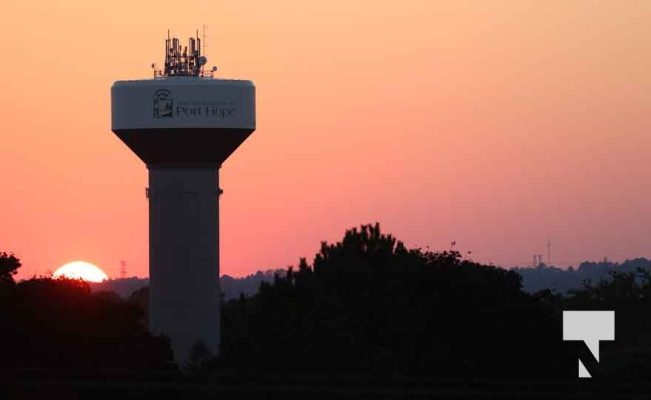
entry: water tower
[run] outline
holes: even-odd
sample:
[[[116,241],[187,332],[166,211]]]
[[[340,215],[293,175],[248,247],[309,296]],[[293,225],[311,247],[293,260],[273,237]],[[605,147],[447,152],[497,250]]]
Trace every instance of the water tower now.
[[[111,88],[112,131],[147,165],[149,186],[146,191],[149,204],[150,331],[170,337],[175,359],[182,363],[187,360],[192,348],[199,343],[208,348],[214,356],[218,354],[220,342],[219,237],[219,167],[255,129],[255,87],[251,81],[219,79],[213,77],[215,69],[205,70],[206,58],[201,55],[201,38],[190,38],[187,46],[182,46],[178,38],[169,38],[165,43],[165,64],[162,70],[154,69],[154,79],[116,81]]]

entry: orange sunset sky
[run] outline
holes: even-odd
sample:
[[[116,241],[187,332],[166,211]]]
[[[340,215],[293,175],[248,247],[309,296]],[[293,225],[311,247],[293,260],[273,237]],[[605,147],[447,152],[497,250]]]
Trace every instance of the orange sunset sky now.
[[[651,257],[651,170],[648,157],[651,150],[651,1],[515,0],[511,1],[357,0],[301,1],[172,1],[3,0],[0,16],[2,59],[0,79],[1,155],[0,251],[14,251],[24,263],[18,278],[51,271],[66,262],[79,259],[91,261],[116,278],[121,260],[127,261],[128,275],[146,276],[148,268],[147,169],[110,130],[110,85],[117,79],[151,78],[150,63],[162,64],[164,39],[168,29],[184,39],[206,24],[209,65],[218,64],[220,77],[252,79],[257,87],[258,129],[221,168],[221,272],[239,277],[260,269],[287,267],[303,256],[312,258],[321,240],[338,241],[347,228],[376,221],[408,245],[448,250],[452,239],[475,260],[505,266],[531,264],[532,254],[546,254],[547,236],[551,237],[552,263],[564,266],[587,260]]]

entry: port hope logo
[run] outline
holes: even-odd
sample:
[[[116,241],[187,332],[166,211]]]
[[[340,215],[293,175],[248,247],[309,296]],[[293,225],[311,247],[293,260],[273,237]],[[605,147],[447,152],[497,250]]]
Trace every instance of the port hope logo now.
[[[236,108],[234,102],[230,101],[217,101],[213,100],[203,101],[199,100],[187,101],[181,100],[175,101],[171,91],[164,89],[159,89],[154,92],[152,106],[154,119],[171,119],[176,117],[182,119],[203,119],[205,118],[216,119],[236,118]]]
[[[154,93],[153,98],[153,117],[158,119],[169,118],[173,118],[173,114],[174,100],[172,94],[169,90],[165,89],[159,89]]]

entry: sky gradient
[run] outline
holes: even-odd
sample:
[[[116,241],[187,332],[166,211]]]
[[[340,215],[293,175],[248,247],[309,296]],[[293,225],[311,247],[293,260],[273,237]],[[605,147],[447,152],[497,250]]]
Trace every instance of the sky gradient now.
[[[19,277],[42,274],[72,260],[89,260],[117,278],[121,259],[127,262],[128,275],[148,275],[147,169],[110,130],[110,85],[117,79],[151,78],[150,63],[162,63],[163,42],[168,29],[183,39],[206,24],[208,64],[220,66],[219,77],[252,79],[257,87],[257,130],[221,168],[221,272],[239,277],[260,269],[281,268],[313,256],[322,240],[338,241],[346,228],[376,221],[408,245],[447,250],[453,240],[475,260],[505,266],[530,264],[534,253],[546,255],[547,236],[552,240],[552,263],[564,266],[587,260],[651,257],[651,172],[648,157],[651,147],[651,1],[389,1],[195,1],[187,5],[163,1],[5,1],[0,14],[0,40],[4,53],[0,77],[1,156],[0,251],[13,251],[24,262]]]

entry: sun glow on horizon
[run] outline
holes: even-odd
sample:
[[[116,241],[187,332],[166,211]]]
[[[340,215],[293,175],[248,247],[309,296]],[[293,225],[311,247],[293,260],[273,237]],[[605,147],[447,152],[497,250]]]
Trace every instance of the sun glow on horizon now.
[[[73,279],[81,279],[90,282],[100,282],[109,279],[106,273],[96,266],[86,261],[73,261],[67,263],[60,267],[53,273],[52,277],[55,278],[63,277]]]

